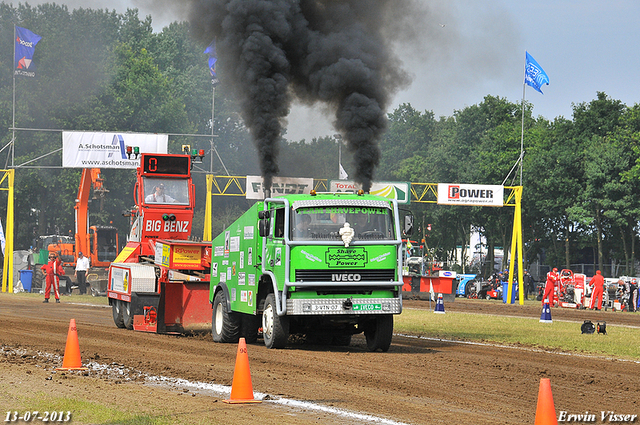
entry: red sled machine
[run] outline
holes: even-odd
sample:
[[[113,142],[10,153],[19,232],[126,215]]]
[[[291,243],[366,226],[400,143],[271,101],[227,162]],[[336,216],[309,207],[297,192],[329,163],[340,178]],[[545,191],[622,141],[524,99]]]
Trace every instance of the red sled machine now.
[[[195,202],[195,190],[191,176],[192,155],[151,154],[142,153],[134,191],[135,205],[127,214],[131,217],[131,229],[127,244],[110,266],[107,294],[116,326],[141,331],[161,333],[178,333],[208,331],[211,326],[211,306],[209,302],[209,287],[211,260],[211,242],[189,242]],[[202,154],[193,157],[202,159]]]
[[[559,280],[557,288],[557,294],[554,294],[555,302],[559,307],[567,308],[584,309],[585,307],[585,298],[590,295],[590,291],[586,281],[586,275],[579,273],[575,273],[571,270],[567,269],[563,269],[559,274]]]

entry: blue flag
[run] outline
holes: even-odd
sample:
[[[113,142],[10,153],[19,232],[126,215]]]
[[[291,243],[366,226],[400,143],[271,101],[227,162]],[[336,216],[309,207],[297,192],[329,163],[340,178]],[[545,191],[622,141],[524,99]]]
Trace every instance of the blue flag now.
[[[208,63],[212,79],[212,83],[215,87],[219,82],[217,78],[215,67],[217,60],[217,55],[216,51],[215,40],[213,40],[209,46],[205,49],[204,53],[209,55]]]
[[[525,80],[525,83],[532,87],[539,92],[543,94],[540,87],[544,84],[549,84],[549,79],[546,73],[528,52],[526,52]]]
[[[42,37],[34,33],[27,29],[19,27],[15,27],[15,47],[14,70],[14,75],[26,76],[31,77],[35,77],[35,68],[32,64],[35,47]]]

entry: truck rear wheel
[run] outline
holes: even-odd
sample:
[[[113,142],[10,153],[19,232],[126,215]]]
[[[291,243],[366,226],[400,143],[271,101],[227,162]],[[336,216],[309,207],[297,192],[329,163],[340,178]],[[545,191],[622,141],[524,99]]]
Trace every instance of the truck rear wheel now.
[[[119,328],[125,328],[122,311],[122,304],[120,300],[113,300],[112,303],[112,312],[113,318],[115,325]]]
[[[278,316],[274,293],[266,296],[262,318],[263,336],[265,346],[270,349],[273,348],[284,348],[288,340],[289,332],[289,318],[286,316]]]
[[[240,333],[241,317],[236,313],[226,311],[226,300],[223,292],[219,291],[215,296],[214,299],[212,315],[212,337],[214,342],[227,343],[231,343],[238,342]]]
[[[125,328],[131,330],[133,329],[133,315],[131,309],[131,304],[132,303],[128,302],[121,301],[122,310],[122,314],[124,325]]]
[[[383,352],[387,352],[391,343],[393,332],[393,315],[382,315],[377,317],[369,323],[364,332],[366,339],[368,350],[373,352],[379,349]]]

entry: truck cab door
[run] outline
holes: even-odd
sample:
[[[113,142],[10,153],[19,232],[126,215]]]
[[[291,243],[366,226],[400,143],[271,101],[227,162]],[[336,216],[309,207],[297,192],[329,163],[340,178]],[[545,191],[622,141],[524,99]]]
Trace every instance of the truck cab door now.
[[[271,218],[269,235],[266,237],[264,266],[266,270],[270,270],[275,275],[277,282],[277,286],[279,290],[283,289],[285,275],[286,253],[284,236],[285,232],[285,214],[286,210],[283,204],[271,204],[271,210],[270,214]]]

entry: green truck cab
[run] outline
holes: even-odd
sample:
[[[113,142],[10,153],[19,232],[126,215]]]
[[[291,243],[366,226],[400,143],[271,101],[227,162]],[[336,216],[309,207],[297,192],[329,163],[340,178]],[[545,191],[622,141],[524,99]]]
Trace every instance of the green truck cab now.
[[[388,351],[393,333],[393,315],[402,312],[402,244],[397,202],[387,198],[365,194],[331,193],[313,193],[300,195],[285,195],[258,202],[215,239],[212,244],[210,300],[212,304],[212,335],[215,342],[235,342],[242,336],[249,342],[256,342],[260,329],[267,348],[284,348],[290,334],[303,334],[321,343],[346,346],[350,344],[352,335],[364,332],[369,351]]]

